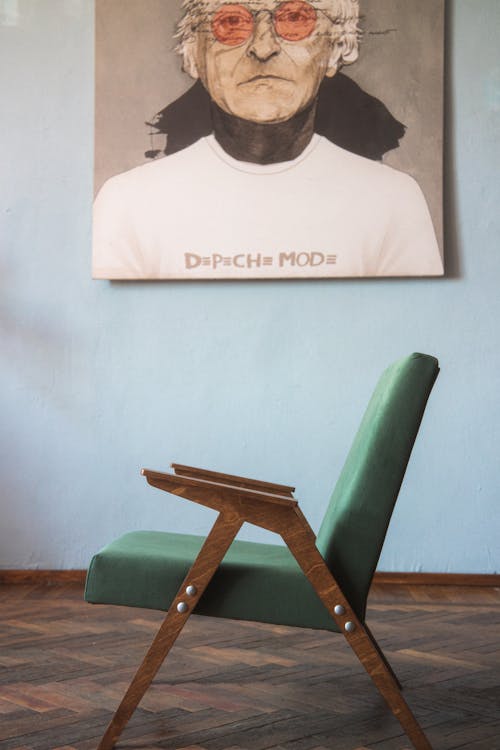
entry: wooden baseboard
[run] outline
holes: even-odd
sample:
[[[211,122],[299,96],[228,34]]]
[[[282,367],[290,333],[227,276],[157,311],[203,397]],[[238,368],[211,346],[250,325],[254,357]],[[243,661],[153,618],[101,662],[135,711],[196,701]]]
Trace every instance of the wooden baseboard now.
[[[15,570],[0,569],[0,584],[35,584],[56,585],[66,583],[84,583],[86,576],[86,570],[42,570],[38,569],[34,570],[27,569]]]
[[[375,572],[374,581],[377,585],[422,585],[429,586],[433,585],[442,586],[467,586],[500,587],[500,575],[496,574],[437,573],[388,572]]]
[[[500,587],[500,575],[496,574],[417,573],[405,572],[375,572],[374,583],[378,585],[386,585],[465,586]],[[16,570],[0,569],[0,584],[35,584],[54,585],[66,583],[75,583],[84,584],[86,575],[86,570]]]

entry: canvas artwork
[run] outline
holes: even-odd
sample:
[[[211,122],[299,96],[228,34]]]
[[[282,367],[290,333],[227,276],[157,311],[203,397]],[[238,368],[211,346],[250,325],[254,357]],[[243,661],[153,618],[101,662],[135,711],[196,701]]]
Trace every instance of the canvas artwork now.
[[[444,0],[228,0],[96,0],[96,65],[95,198],[93,232],[93,277],[99,279],[253,279],[286,278],[431,277],[443,275],[442,224],[442,149]]]

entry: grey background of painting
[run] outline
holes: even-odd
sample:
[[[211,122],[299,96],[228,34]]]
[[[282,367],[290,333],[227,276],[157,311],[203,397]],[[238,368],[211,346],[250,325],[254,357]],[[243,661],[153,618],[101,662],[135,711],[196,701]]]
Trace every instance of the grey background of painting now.
[[[414,176],[422,188],[429,205],[439,242],[442,248],[442,199],[444,0],[361,0],[364,34],[359,61],[343,70],[365,90],[382,100],[395,117],[408,127],[399,148],[386,155],[385,162]],[[96,191],[108,177],[148,161],[143,154],[150,147],[149,130],[144,123],[191,86],[194,81],[181,70],[181,59],[175,51],[174,31],[181,13],[179,0],[96,0],[96,74],[95,139],[95,187]],[[153,146],[163,148],[164,138],[156,137]]]

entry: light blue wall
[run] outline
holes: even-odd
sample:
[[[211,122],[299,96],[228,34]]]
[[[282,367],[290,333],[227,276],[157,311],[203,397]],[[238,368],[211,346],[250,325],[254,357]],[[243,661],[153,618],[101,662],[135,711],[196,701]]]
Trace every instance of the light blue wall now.
[[[297,485],[297,494],[315,529],[378,374],[393,359],[415,350],[437,354],[443,367],[427,411],[380,566],[382,570],[499,572],[500,394],[499,124],[500,96],[498,37],[500,6],[497,0],[448,2],[448,79],[446,232],[450,274],[445,280],[246,283],[92,283],[89,271],[92,171],[93,8],[90,0],[0,0],[0,158],[0,316],[1,336],[0,567],[80,568],[99,546],[127,529],[156,527],[204,532],[211,514],[147,487],[138,472],[142,465],[160,469],[175,460]],[[247,529],[247,538],[262,539],[262,531]]]

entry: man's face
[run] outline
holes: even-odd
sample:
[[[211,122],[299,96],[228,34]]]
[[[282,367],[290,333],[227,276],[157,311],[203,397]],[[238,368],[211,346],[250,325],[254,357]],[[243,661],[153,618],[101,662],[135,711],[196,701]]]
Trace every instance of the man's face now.
[[[313,102],[324,75],[335,75],[340,51],[335,39],[331,0],[316,0],[314,4],[293,0],[286,2],[271,0],[251,0],[243,5],[212,0],[206,0],[202,14],[204,19],[198,29],[189,56],[188,72],[197,74],[218,106],[225,111],[246,120],[262,123],[284,122]]]

